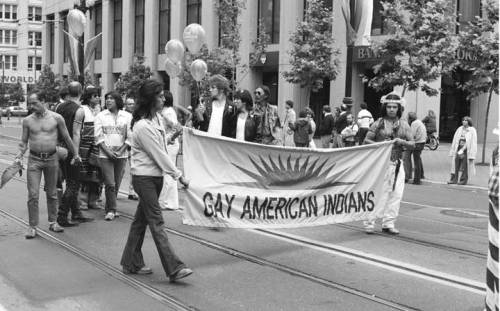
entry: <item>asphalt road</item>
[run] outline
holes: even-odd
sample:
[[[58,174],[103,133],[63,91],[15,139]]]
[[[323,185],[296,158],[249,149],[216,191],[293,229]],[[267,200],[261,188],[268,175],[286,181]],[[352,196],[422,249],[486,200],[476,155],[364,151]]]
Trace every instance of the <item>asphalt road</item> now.
[[[0,193],[0,309],[15,310],[138,310],[142,309],[223,310],[482,310],[484,295],[484,282],[487,247],[487,191],[425,183],[421,186],[407,185],[397,225],[401,232],[400,236],[392,237],[380,233],[372,236],[366,235],[358,223],[283,230],[252,230],[234,229],[216,230],[182,225],[180,212],[164,212],[168,234],[177,253],[196,273],[178,284],[170,284],[164,274],[151,235],[147,234],[143,249],[145,260],[155,273],[148,276],[126,276],[121,273],[119,262],[131,220],[137,204],[121,195],[118,201],[121,216],[112,222],[105,222],[103,211],[86,211],[97,219],[59,234],[51,233],[29,241],[23,238],[27,216],[26,200],[27,194],[24,176],[10,182]],[[0,139],[0,172],[11,161],[16,149],[16,142]],[[47,231],[45,198],[42,192],[40,203],[40,228]],[[128,187],[128,178],[122,184],[122,190]]]

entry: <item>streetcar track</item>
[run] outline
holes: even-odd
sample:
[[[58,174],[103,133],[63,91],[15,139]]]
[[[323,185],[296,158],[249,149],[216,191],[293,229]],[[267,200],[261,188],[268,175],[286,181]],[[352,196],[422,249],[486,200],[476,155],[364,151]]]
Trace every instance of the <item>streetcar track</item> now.
[[[192,306],[188,305],[174,297],[150,285],[125,274],[118,268],[96,257],[91,255],[83,250],[64,241],[52,235],[43,229],[37,228],[37,232],[42,238],[63,248],[99,269],[108,275],[124,283],[167,306],[172,310],[191,311],[197,311],[198,309]],[[10,213],[0,209],[0,214],[9,219],[23,226],[29,227],[28,222]]]

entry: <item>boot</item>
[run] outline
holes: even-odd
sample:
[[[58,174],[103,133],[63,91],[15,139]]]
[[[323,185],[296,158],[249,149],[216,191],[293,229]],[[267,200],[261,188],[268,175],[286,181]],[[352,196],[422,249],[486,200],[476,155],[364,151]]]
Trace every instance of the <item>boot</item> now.
[[[456,175],[452,173],[451,172],[450,180],[446,183],[451,184],[456,184],[457,182]]]

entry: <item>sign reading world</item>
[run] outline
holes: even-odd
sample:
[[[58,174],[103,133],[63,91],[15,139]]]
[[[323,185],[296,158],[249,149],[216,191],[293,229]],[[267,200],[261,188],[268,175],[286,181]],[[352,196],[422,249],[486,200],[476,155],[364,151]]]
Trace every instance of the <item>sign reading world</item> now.
[[[3,81],[3,83],[13,83],[30,84],[34,84],[35,82],[35,73],[31,71],[19,71],[5,70],[1,76],[0,74],[0,81]],[[36,76],[40,76],[40,71],[37,71]]]

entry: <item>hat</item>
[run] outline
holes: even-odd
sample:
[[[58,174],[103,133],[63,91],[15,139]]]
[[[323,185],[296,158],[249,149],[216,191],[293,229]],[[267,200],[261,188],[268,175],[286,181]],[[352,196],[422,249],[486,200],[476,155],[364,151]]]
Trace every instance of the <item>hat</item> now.
[[[394,103],[399,104],[404,107],[405,107],[405,99],[395,92],[391,92],[391,93],[385,95],[381,97],[380,101],[382,104],[387,103]]]

